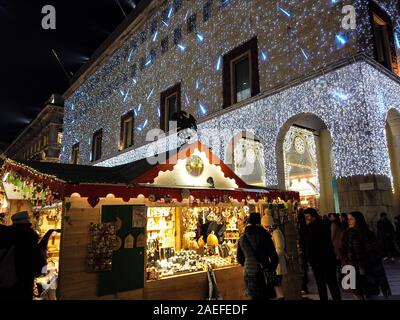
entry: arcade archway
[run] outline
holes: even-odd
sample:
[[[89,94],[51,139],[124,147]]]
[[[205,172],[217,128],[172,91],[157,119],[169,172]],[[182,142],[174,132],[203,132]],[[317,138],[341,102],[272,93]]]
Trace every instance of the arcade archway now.
[[[277,142],[277,162],[279,187],[299,192],[301,197],[301,203],[303,207],[316,207],[324,214],[331,212],[339,211],[337,197],[334,196],[335,182],[332,177],[331,152],[331,138],[329,130],[323,121],[314,114],[304,113],[289,119],[280,131]]]

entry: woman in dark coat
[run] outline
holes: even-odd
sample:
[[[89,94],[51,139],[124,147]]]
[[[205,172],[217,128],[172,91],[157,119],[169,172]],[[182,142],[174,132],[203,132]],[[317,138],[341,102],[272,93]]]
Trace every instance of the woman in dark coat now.
[[[279,262],[279,259],[270,235],[261,225],[261,218],[259,213],[251,213],[247,222],[248,224],[243,235],[240,238],[238,243],[237,262],[245,267],[244,274],[245,287],[247,295],[254,300],[269,299],[275,297],[275,292],[274,287],[266,284],[260,262],[270,270],[276,270]],[[260,259],[264,260],[259,262]]]
[[[374,233],[370,230],[362,213],[358,212],[353,212],[348,215],[349,228],[343,234],[341,250],[342,265],[352,265],[356,271],[356,288],[353,292],[358,298],[363,300],[372,295],[379,295],[380,290],[386,298],[392,294],[387,280],[377,239]]]
[[[0,299],[15,300],[32,300],[33,296],[34,276],[39,276],[43,266],[42,257],[38,243],[39,237],[32,228],[28,212],[18,212],[12,216],[13,225],[6,228],[6,237],[2,237],[1,247],[8,247],[15,246],[15,269],[17,278],[17,282],[12,288],[0,289]]]

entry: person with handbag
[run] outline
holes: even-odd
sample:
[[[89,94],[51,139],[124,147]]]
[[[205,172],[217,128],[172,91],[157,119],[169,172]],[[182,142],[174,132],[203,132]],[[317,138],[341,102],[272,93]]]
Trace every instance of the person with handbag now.
[[[267,212],[263,217],[261,221],[262,226],[270,233],[277,253],[279,258],[279,263],[277,267],[276,272],[278,280],[278,284],[275,288],[276,295],[278,300],[283,300],[285,299],[283,290],[282,286],[283,276],[287,274],[287,268],[285,250],[285,239],[283,234],[274,222],[273,217]]]
[[[277,283],[277,278],[275,272],[279,262],[279,258],[270,235],[261,225],[261,217],[259,213],[252,212],[248,219],[244,234],[240,238],[238,242],[237,257],[238,263],[244,266],[244,278],[246,294],[253,300],[267,300],[275,297],[275,292],[274,288]]]

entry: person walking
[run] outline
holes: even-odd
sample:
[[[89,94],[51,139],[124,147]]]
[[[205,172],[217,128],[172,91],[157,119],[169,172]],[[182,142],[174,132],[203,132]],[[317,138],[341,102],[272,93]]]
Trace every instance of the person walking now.
[[[287,269],[285,253],[285,239],[283,234],[274,222],[272,216],[266,213],[263,217],[261,221],[261,225],[269,232],[271,236],[277,253],[279,258],[279,263],[276,270],[276,273],[279,279],[278,284],[275,288],[276,296],[277,300],[283,300],[285,299],[283,290],[282,286],[283,276],[287,274]]]
[[[397,250],[400,251],[400,215],[397,215],[395,218],[395,226],[396,232],[395,237],[397,246]]]
[[[342,229],[343,230],[347,230],[348,226],[348,218],[347,214],[343,212],[343,213],[340,214],[340,218]]]
[[[377,234],[378,238],[384,258],[384,261],[390,259],[393,261],[395,260],[394,256],[396,255],[396,251],[394,243],[395,239],[395,230],[393,225],[389,219],[388,220],[387,215],[384,211],[380,214],[380,218],[377,223]]]
[[[360,212],[353,212],[349,214],[349,228],[345,231],[342,239],[341,254],[343,265],[352,265],[356,271],[356,289],[352,291],[358,299],[366,299],[371,296],[379,294],[380,290],[386,298],[392,294],[386,276],[385,269],[384,269],[377,239],[374,233],[370,230],[362,213]]]
[[[16,284],[9,288],[0,288],[0,299],[15,300],[32,300],[33,296],[34,280],[35,276],[40,276],[43,265],[43,260],[38,242],[40,238],[32,228],[28,212],[24,211],[16,213],[11,217],[13,224],[3,231],[4,237],[2,237],[1,246],[4,248],[15,248],[14,263],[16,278]]]
[[[328,296],[327,287],[328,287],[333,300],[341,300],[341,295],[336,274],[336,259],[331,237],[331,233],[328,226],[321,219],[317,212],[314,208],[309,208],[304,211],[306,223],[309,231],[306,241],[306,245],[308,248],[310,265],[311,265],[318,289],[320,300],[328,300]]]
[[[306,243],[307,235],[308,231],[303,208],[299,208],[297,220],[298,222],[299,244],[301,261],[302,277],[301,294],[308,294],[308,253]]]
[[[274,287],[271,285],[266,283],[263,271],[264,267],[271,271],[275,271],[278,265],[279,261],[271,236],[261,225],[261,217],[259,213],[252,212],[248,219],[244,234],[240,238],[238,242],[237,256],[237,260],[240,265],[244,266],[244,278],[246,294],[253,300],[267,300],[275,297]]]
[[[331,238],[335,253],[338,260],[340,261],[340,249],[342,232],[342,228],[339,216],[335,213],[330,213],[328,217],[329,217],[331,234]]]

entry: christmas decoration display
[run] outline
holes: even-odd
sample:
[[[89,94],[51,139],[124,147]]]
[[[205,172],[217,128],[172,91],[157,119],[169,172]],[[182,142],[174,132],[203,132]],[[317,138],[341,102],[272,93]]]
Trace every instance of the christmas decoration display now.
[[[87,263],[88,271],[92,272],[107,271],[112,271],[112,263],[113,251],[117,242],[117,238],[114,224],[109,223],[101,224],[93,224],[93,222],[90,226],[90,234],[91,242],[88,248]]]

